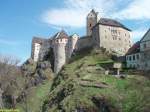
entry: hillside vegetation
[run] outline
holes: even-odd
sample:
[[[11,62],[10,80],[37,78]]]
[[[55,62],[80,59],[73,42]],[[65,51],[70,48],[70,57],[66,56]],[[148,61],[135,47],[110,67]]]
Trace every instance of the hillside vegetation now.
[[[148,78],[143,76],[139,74],[135,75],[130,74],[124,78],[119,78],[112,75],[105,75],[105,70],[110,68],[103,65],[111,65],[113,62],[110,55],[102,50],[95,50],[97,49],[91,50],[86,49],[73,56],[72,59],[63,68],[59,74],[54,79],[52,84],[51,89],[43,104],[41,111],[46,112],[148,112],[150,108],[150,98],[149,100],[150,92],[150,82]]]

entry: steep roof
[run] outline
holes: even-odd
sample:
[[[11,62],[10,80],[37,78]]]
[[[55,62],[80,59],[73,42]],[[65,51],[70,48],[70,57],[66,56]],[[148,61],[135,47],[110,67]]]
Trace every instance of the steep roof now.
[[[75,33],[69,36],[69,38],[71,38],[75,36],[79,37],[79,35]]]
[[[32,42],[33,43],[40,43],[40,44],[44,42],[46,39],[38,37],[33,37]]]
[[[126,54],[127,55],[136,54],[134,53],[139,53],[140,51],[140,41],[137,42],[130,48]]]
[[[92,13],[97,14],[95,10],[93,9],[89,12]]]
[[[150,27],[148,30],[144,35],[140,41],[141,43],[142,41],[150,31]]]
[[[63,30],[55,34],[52,38],[53,39],[57,39],[68,38],[68,37],[67,33]]]
[[[95,25],[97,25],[101,24],[102,25],[112,26],[119,27],[123,28],[129,31],[132,31],[119,22],[115,20],[107,18],[100,18],[99,22],[97,22],[99,23]]]

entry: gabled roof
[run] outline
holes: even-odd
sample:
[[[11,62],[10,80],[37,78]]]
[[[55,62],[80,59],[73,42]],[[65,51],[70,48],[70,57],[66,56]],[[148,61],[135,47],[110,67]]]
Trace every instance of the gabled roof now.
[[[148,30],[144,35],[140,41],[141,42],[150,31],[150,27]]]
[[[102,25],[110,26],[119,27],[123,28],[129,31],[132,31],[119,22],[115,20],[107,18],[100,18],[99,22],[95,25],[97,25],[101,24]]]
[[[52,38],[53,39],[59,39],[64,38],[68,38],[68,37],[67,33],[63,30],[62,31],[55,34]]]
[[[137,42],[130,48],[126,54],[127,55],[136,54],[134,53],[139,53],[140,51],[140,41]]]
[[[40,44],[44,42],[46,39],[38,37],[33,37],[32,42],[33,43],[40,43]]]

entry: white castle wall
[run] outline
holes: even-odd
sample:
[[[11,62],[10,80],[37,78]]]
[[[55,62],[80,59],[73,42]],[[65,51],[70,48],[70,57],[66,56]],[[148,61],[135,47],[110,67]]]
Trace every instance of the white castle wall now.
[[[35,47],[34,54],[34,59],[33,59],[35,62],[38,61],[40,49],[41,48],[41,44],[37,43],[34,43],[34,49]]]
[[[125,29],[118,27],[109,26],[103,25],[97,25],[97,26],[93,28],[93,32],[92,35],[93,33],[92,37],[93,35],[93,40],[95,44],[96,45],[100,47],[104,47],[105,48],[109,51],[114,51],[120,53],[120,55],[125,55],[123,54],[127,53],[128,49],[130,48],[132,44],[131,40],[131,36],[130,34],[131,32]],[[111,32],[115,30],[116,31],[115,33]]]
[[[70,58],[71,58],[73,52],[76,48],[77,40],[78,42],[79,36],[76,34],[72,35],[68,40],[68,42],[66,50],[68,52],[66,52],[68,60]]]

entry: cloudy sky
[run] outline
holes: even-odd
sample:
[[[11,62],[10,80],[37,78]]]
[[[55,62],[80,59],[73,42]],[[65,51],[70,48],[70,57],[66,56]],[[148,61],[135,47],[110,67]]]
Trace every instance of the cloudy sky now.
[[[45,38],[49,38],[61,29],[65,29],[68,34],[77,33],[81,36],[85,35],[86,29],[85,31],[86,15],[91,9],[95,9],[99,13],[99,17],[105,17],[115,19],[119,21],[132,30],[132,38],[133,42],[139,41],[150,26],[150,0],[0,0],[0,54],[13,55],[19,57],[23,61],[30,57],[31,49],[31,41],[33,36],[41,36]]]

